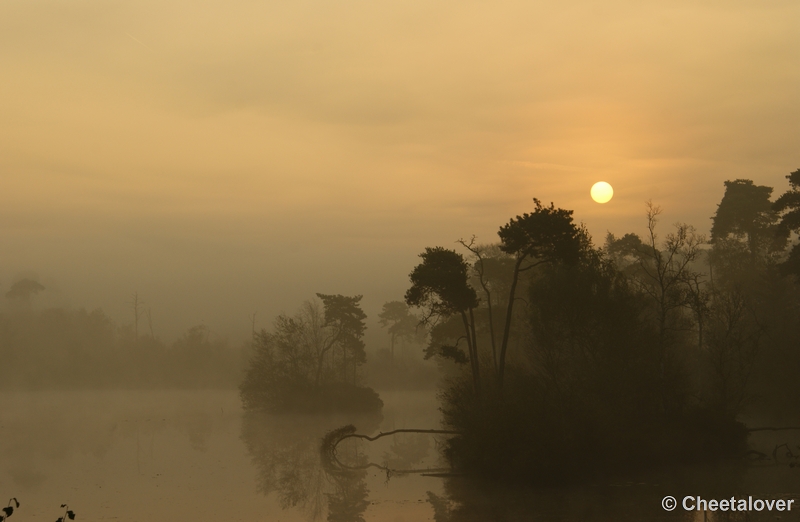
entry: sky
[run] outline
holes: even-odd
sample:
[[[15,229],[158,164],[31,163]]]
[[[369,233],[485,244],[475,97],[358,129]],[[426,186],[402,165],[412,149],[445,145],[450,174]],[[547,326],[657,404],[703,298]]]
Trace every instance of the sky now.
[[[46,286],[38,305],[101,308],[121,323],[132,322],[131,296],[135,291],[152,311],[155,334],[169,341],[194,324],[206,324],[213,333],[235,339],[248,337],[254,312],[257,327],[268,327],[276,313],[293,311],[316,292],[364,295],[364,309],[373,320],[383,302],[402,298],[410,272],[425,246],[455,247],[455,240],[476,235],[480,242],[495,242],[497,229],[515,215],[531,210],[533,197],[573,210],[600,244],[606,233],[642,232],[647,199],[662,207],[662,232],[679,220],[707,232],[727,179],[745,178],[774,187],[776,196],[788,188],[785,176],[800,167],[800,4],[796,0],[647,2],[623,0],[557,2],[393,0],[150,1],[4,0],[0,12],[0,294],[21,277],[35,277]],[[590,185],[603,179],[615,187],[614,199],[602,206],[589,199]]]

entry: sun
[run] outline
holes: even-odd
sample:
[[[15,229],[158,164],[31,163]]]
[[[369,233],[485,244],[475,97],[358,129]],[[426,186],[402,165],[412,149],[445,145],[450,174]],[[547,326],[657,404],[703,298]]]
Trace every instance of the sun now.
[[[590,193],[593,200],[598,203],[606,203],[612,199],[613,195],[613,190],[612,186],[608,182],[601,181],[594,184],[591,189]]]

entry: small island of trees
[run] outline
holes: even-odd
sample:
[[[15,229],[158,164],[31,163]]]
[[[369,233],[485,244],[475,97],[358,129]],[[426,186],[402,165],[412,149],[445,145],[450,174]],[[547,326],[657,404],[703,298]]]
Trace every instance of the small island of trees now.
[[[264,329],[254,335],[254,354],[247,368],[240,392],[245,409],[275,412],[297,412],[312,413],[335,412],[367,412],[381,409],[383,405],[377,393],[370,388],[359,385],[359,368],[367,361],[363,339],[366,315],[360,307],[361,295],[352,296],[317,294],[318,300],[306,301],[294,316],[282,314],[276,318],[271,332]]]

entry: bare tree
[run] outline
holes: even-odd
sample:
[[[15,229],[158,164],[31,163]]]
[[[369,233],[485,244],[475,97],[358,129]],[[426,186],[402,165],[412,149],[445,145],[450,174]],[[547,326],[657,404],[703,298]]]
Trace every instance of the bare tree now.
[[[706,282],[703,274],[694,272],[687,275],[686,279],[687,299],[688,305],[693,313],[697,327],[698,337],[698,348],[702,349],[704,345],[704,336],[707,319],[711,311],[713,296],[713,287],[710,280]],[[711,287],[710,291],[707,287]]]
[[[647,200],[647,225],[648,233],[645,241],[638,250],[638,265],[632,273],[634,282],[651,301],[656,319],[658,338],[659,375],[662,382],[662,393],[666,376],[665,369],[670,350],[676,341],[675,337],[678,332],[687,328],[687,321],[683,313],[686,308],[693,309],[696,314],[706,313],[704,301],[708,297],[701,292],[702,282],[702,275],[692,270],[692,265],[702,252],[700,246],[705,243],[705,236],[698,234],[693,226],[683,223],[675,223],[673,231],[667,234],[664,241],[660,242],[656,230],[661,208]]]
[[[486,297],[489,330],[490,342],[492,350],[493,364],[496,376],[498,372],[498,364],[493,314],[491,288],[487,278],[484,253],[487,247],[475,244],[476,236],[473,235],[468,242],[460,238],[457,242],[463,246],[473,254],[476,260],[473,265],[474,269],[478,276],[478,279]]]
[[[646,247],[642,250],[643,254],[639,261],[639,276],[635,279],[644,293],[650,297],[655,304],[661,351],[665,350],[668,343],[668,335],[674,327],[670,316],[682,308],[689,306],[692,300],[691,294],[688,290],[694,284],[700,285],[700,275],[691,269],[691,264],[696,261],[701,252],[700,247],[705,241],[705,236],[697,233],[693,226],[683,223],[675,223],[673,232],[667,234],[663,244],[659,244],[656,228],[661,209],[648,200],[647,208],[648,233]]]
[[[151,335],[151,339],[154,341],[155,339],[152,322],[151,309],[148,305],[146,312],[148,323],[149,330]]]

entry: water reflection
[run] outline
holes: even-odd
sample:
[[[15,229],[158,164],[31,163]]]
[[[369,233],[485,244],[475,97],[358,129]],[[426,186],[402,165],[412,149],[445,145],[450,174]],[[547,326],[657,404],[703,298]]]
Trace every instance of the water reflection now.
[[[401,433],[394,436],[390,448],[383,455],[383,464],[386,468],[398,471],[412,468],[429,456],[432,437],[429,435],[417,433]]]
[[[339,471],[328,474],[332,481],[333,491],[326,494],[328,505],[327,521],[332,522],[364,522],[364,512],[370,503],[368,499],[369,490],[365,481],[366,471],[359,470],[357,471]]]
[[[369,442],[349,438],[337,446],[337,456],[347,467],[322,467],[319,442],[328,431],[353,423],[363,435],[411,427],[438,428],[438,413],[430,394],[387,394],[385,418],[350,416],[331,417],[242,415],[236,392],[137,392],[0,394],[0,489],[24,503],[19,516],[46,519],[52,506],[67,501],[87,520],[152,520],[158,522],[199,518],[218,520],[309,520],[389,522],[427,520],[439,522],[503,521],[579,521],[596,522],[654,520],[704,521],[703,512],[663,512],[660,500],[665,496],[701,495],[705,498],[796,498],[800,490],[800,467],[796,466],[800,432],[760,432],[751,437],[754,461],[713,468],[678,469],[668,473],[559,489],[536,489],[451,477],[445,479],[413,474],[388,473],[384,470],[441,468],[437,436],[403,433]],[[707,513],[707,521],[800,520],[800,501],[789,513]]]
[[[430,434],[398,433],[372,443],[349,436],[355,432],[369,434],[377,431],[383,419],[380,415],[364,416],[352,415],[348,416],[276,415],[257,412],[246,412],[243,417],[242,437],[257,472],[257,490],[264,495],[274,495],[284,509],[293,508],[303,512],[308,520],[325,520],[333,522],[360,522],[377,517],[382,521],[391,514],[390,507],[386,505],[386,492],[374,499],[370,499],[370,488],[382,485],[399,493],[405,485],[399,477],[407,475],[416,469],[430,470],[432,465],[439,464],[437,455],[432,455],[434,439]],[[373,509],[369,517],[364,514],[371,505]],[[429,482],[440,479],[423,478]],[[413,483],[416,477],[408,477]],[[423,499],[416,501],[425,505]]]
[[[320,444],[326,433],[343,425],[356,423],[360,430],[371,432],[378,428],[382,419],[380,415],[351,416],[275,415],[258,412],[245,412],[242,423],[242,438],[257,470],[257,490],[264,495],[275,494],[283,508],[298,508],[305,512],[310,520],[319,520],[326,516],[329,521],[347,522],[364,521],[363,514],[369,504],[368,496],[369,492],[365,479],[369,461],[364,452],[364,444],[356,439],[345,441],[338,447],[337,456],[346,467],[323,465],[320,453]]]
[[[797,498],[800,487],[800,470],[790,458],[766,461],[738,462],[706,467],[684,467],[623,479],[608,480],[589,485],[555,488],[536,488],[504,484],[491,480],[477,480],[451,475],[442,480],[409,473],[407,480],[416,484],[444,485],[444,490],[428,491],[423,503],[428,507],[426,518],[441,522],[526,521],[549,522],[585,521],[594,522],[672,521],[695,522],[727,522],[781,520],[800,520],[800,501],[791,512],[737,512],[685,511],[681,507],[671,512],[663,510],[661,501],[668,494],[680,499],[688,495],[712,499],[746,498],[785,499]],[[348,424],[356,425],[360,434],[375,434],[381,422],[380,417],[359,417],[273,416],[249,413],[244,416],[242,435],[258,472],[260,493],[277,495],[283,508],[300,508],[309,520],[352,522],[395,520],[389,508],[379,511],[375,504],[384,500],[370,499],[370,487],[376,490],[375,474],[383,474],[388,482],[412,469],[426,469],[425,461],[438,454],[435,436],[404,432],[384,439],[382,444],[342,436],[354,431]],[[334,457],[321,451],[321,439],[339,427],[333,438],[339,440]],[[763,439],[754,444],[768,455],[779,441]],[[375,497],[386,497],[386,492],[374,491]]]
[[[625,474],[621,470],[607,469],[604,474],[619,477],[585,485],[556,488],[537,488],[504,484],[489,480],[476,480],[453,476],[444,480],[444,494],[428,492],[427,499],[434,512],[434,522],[520,521],[555,522],[579,521],[594,522],[643,521],[728,522],[782,520],[800,520],[800,468],[797,464],[800,445],[800,433],[793,431],[763,431],[750,434],[751,458],[713,465],[687,467],[681,466],[635,475]],[[680,504],[685,496],[699,496],[705,499],[774,499],[795,500],[791,511],[686,511]],[[675,497],[679,503],[674,512],[662,509],[662,500],[668,495]]]
[[[457,477],[448,478],[445,482],[445,496],[428,492],[428,500],[434,511],[434,522],[522,521],[553,522],[579,521],[606,522],[648,521],[725,522],[783,520],[800,520],[800,508],[781,512],[685,511],[679,503],[686,495],[699,496],[705,499],[755,498],[768,499],[797,499],[800,483],[800,473],[786,465],[753,466],[746,463],[731,463],[725,466],[678,468],[640,478],[635,481],[621,481],[566,488],[528,488],[521,486],[499,485],[490,481],[478,481]],[[678,498],[678,508],[670,512],[662,509],[662,500],[667,494]]]
[[[49,392],[5,393],[0,396],[0,484],[5,471],[10,478],[10,485],[24,492],[43,486],[53,473],[55,463],[69,463],[76,459],[91,458],[99,462],[106,460],[115,447],[127,439],[138,474],[145,473],[158,459],[153,447],[166,445],[167,432],[179,433],[178,444],[184,445],[186,440],[194,451],[202,452],[206,450],[208,439],[213,432],[226,429],[238,420],[235,415],[225,415],[224,409],[230,402],[227,397],[215,392],[140,392]]]

